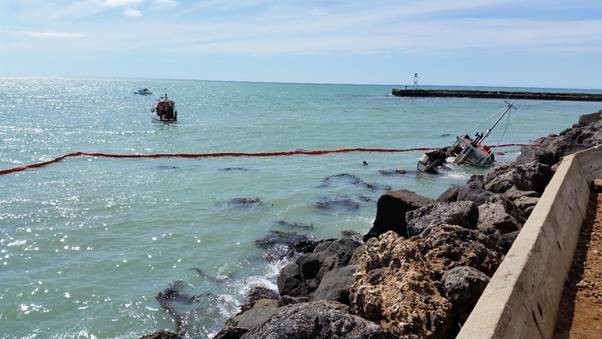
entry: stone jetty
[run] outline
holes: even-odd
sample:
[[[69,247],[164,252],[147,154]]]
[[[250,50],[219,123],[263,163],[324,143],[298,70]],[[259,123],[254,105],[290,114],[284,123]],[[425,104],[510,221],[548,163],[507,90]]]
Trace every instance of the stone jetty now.
[[[602,102],[602,93],[575,93],[567,92],[563,93],[559,92],[540,92],[518,91],[495,91],[473,90],[459,90],[437,89],[392,89],[392,95],[400,97],[439,97],[493,99],[546,100],[569,101],[598,101]]]

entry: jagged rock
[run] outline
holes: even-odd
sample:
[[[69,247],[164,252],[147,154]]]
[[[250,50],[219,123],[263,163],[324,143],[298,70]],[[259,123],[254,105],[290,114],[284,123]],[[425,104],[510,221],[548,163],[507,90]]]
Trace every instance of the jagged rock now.
[[[490,198],[485,204],[478,206],[479,214],[477,229],[487,234],[496,233],[509,233],[521,229],[525,221],[522,211],[509,200],[501,195]],[[534,198],[526,198],[530,200]]]
[[[535,191],[541,194],[544,190],[551,178],[553,174],[549,166],[538,162],[531,162],[524,164],[501,164],[494,167],[486,174],[484,188],[495,193],[504,193],[514,186],[518,189],[526,191]]]
[[[342,237],[345,238],[353,240],[357,242],[363,242],[363,238],[361,234],[361,233],[351,230],[342,230],[341,233]]]
[[[243,335],[249,331],[249,330],[245,328],[235,327],[231,327],[227,326],[219,332],[213,339],[240,339]]]
[[[474,202],[468,201],[459,201],[448,203],[440,202],[434,203],[406,213],[407,233],[407,237],[415,236],[421,233],[428,227],[443,224],[452,224],[461,226],[467,228],[472,229],[476,227],[479,216],[479,210]]]
[[[273,315],[278,311],[278,300],[272,299],[261,299],[256,301],[251,308],[227,320],[226,324],[228,327],[243,328],[251,330],[259,328]]]
[[[278,292],[262,286],[254,286],[249,292],[245,298],[243,305],[241,305],[241,312],[245,312],[247,310],[252,308],[258,300],[263,299],[272,299],[277,300],[279,296]]]
[[[323,277],[317,289],[313,292],[312,297],[313,300],[327,300],[336,301],[348,305],[350,304],[349,295],[349,289],[355,281],[354,275],[357,269],[357,265],[350,265],[339,268],[336,268],[326,273]]]
[[[404,237],[407,234],[405,216],[406,212],[425,206],[434,200],[421,196],[411,191],[402,189],[400,190],[387,192],[378,199],[377,206],[377,211],[373,226],[364,237],[364,241],[373,237],[377,237],[382,234],[391,230]]]
[[[503,234],[496,233],[489,235],[492,239],[502,251],[504,255],[508,252],[519,233],[521,231],[513,231],[515,232],[511,232]]]
[[[446,338],[451,324],[451,305],[440,293],[430,274],[430,269],[415,243],[411,240],[407,240],[390,231],[377,238],[372,238],[367,242],[355,253],[359,266],[356,276],[356,280],[351,289],[351,296],[352,304],[356,313],[367,319],[379,322],[382,327],[397,337],[410,338]]]
[[[494,273],[503,258],[502,248],[501,250],[494,241],[480,231],[469,229],[454,225],[441,225],[429,228],[419,235],[410,239],[415,243],[424,257],[435,279],[440,279],[444,272],[456,266],[469,266],[477,269],[490,276]]]
[[[483,183],[484,177],[481,175],[473,175],[465,185],[452,187],[450,188],[440,195],[437,201],[442,202],[467,201],[471,201],[478,205],[482,204],[495,193],[488,191],[483,188]]]
[[[522,197],[520,198],[513,201],[513,202],[516,206],[518,208],[522,211],[525,216],[528,216],[536,204],[538,203],[539,199],[538,197]]]
[[[176,333],[164,330],[161,330],[141,337],[141,339],[182,339],[182,337]]]
[[[306,338],[355,338],[378,339],[391,338],[381,327],[374,323],[357,316],[349,314],[349,307],[338,302],[326,301],[316,301],[311,302],[284,306],[259,329],[244,334],[241,338],[250,339],[278,339],[293,338],[297,339]]]
[[[290,232],[286,232],[275,230],[271,230],[269,234],[262,238],[255,240],[255,245],[260,248],[265,250],[265,256],[268,261],[275,261],[286,257],[291,258],[300,253],[305,253],[313,251],[317,243],[313,241],[310,236]]]
[[[458,266],[446,272],[442,277],[442,281],[447,299],[452,303],[453,307],[454,322],[459,328],[467,319],[489,281],[490,280],[488,276],[476,269],[468,266]]]
[[[297,297],[301,296],[305,296],[317,289],[323,276],[329,271],[341,267],[346,266],[351,258],[353,253],[360,243],[350,239],[342,239],[338,240],[333,240],[323,241],[318,244],[312,253],[305,254],[296,259],[294,263],[289,264],[282,269],[278,278],[278,288],[281,295],[288,295]]]
[[[517,189],[515,185],[508,190],[504,193],[504,196],[512,201],[525,197],[538,197],[541,195],[534,191],[525,191]]]
[[[578,123],[579,126],[585,126],[599,121],[602,120],[602,110],[600,110],[600,111],[588,114],[581,115],[579,118]]]

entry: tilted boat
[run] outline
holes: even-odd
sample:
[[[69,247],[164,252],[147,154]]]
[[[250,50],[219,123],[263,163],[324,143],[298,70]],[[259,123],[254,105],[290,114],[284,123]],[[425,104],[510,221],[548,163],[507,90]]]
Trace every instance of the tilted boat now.
[[[134,92],[134,94],[141,95],[150,95],[153,93],[147,88],[144,88],[140,89]]]
[[[157,99],[154,106],[151,110],[151,116],[154,120],[164,122],[177,122],[177,111],[175,107],[175,101],[171,100],[165,92],[165,95]]]
[[[483,144],[484,141],[499,123],[511,110],[516,108],[511,103],[506,102],[507,106],[499,114],[493,125],[483,133],[476,133],[474,139],[467,135],[457,136],[455,143],[450,146],[438,149],[424,154],[418,162],[417,167],[418,171],[435,174],[444,166],[447,161],[459,165],[465,165],[481,167],[490,167],[495,161],[494,154],[488,146]]]

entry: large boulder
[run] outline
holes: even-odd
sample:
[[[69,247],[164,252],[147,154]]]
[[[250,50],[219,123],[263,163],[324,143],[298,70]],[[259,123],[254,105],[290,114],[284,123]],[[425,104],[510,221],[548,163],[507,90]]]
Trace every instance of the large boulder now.
[[[484,188],[495,193],[503,193],[515,186],[517,189],[527,191],[535,191],[541,194],[544,190],[553,175],[550,166],[533,161],[525,164],[500,164],[491,169],[486,175],[484,181]]]
[[[283,307],[266,322],[261,328],[248,332],[241,337],[245,339],[280,339],[293,338],[297,339],[306,338],[364,338],[369,339],[392,338],[381,327],[374,323],[349,313],[349,307],[338,302],[326,301],[315,301],[312,302],[288,305]]]
[[[279,296],[277,291],[261,286],[254,286],[248,293],[245,298],[243,305],[241,305],[241,312],[245,311],[252,308],[258,300],[265,299],[272,299],[277,300]]]
[[[468,201],[458,201],[449,203],[440,202],[434,203],[406,213],[407,233],[407,237],[415,236],[421,233],[428,227],[443,224],[452,224],[461,226],[466,228],[473,229],[476,227],[479,216],[479,211],[475,203]]]
[[[273,315],[278,311],[278,300],[272,299],[260,299],[254,303],[254,305],[249,309],[229,319],[226,323],[226,327],[243,328],[250,330],[256,329],[260,327]]]
[[[507,233],[516,231],[522,228],[525,221],[523,214],[523,212],[508,199],[501,195],[497,195],[488,200],[486,203],[478,207],[479,213],[477,229],[486,234],[497,233]]]
[[[442,281],[447,299],[453,304],[453,311],[454,321],[458,328],[465,322],[481,295],[490,280],[488,276],[476,269],[468,266],[458,266],[446,272],[442,277]]]
[[[481,175],[473,175],[465,185],[451,187],[438,197],[437,201],[442,202],[467,201],[471,201],[479,205],[483,203],[493,195],[494,193],[484,189],[484,182],[483,184],[484,177]]]
[[[413,241],[405,239],[390,231],[377,238],[372,238],[361,247],[355,254],[354,261],[359,263],[356,280],[351,289],[352,304],[356,313],[367,319],[379,322],[382,327],[398,338],[446,338],[451,324],[451,305],[440,293],[435,282],[431,277],[429,267],[419,249]]]
[[[582,127],[588,125],[592,124],[601,120],[602,120],[602,110],[600,110],[600,111],[588,114],[581,115],[578,120],[578,126]]]
[[[401,190],[387,192],[378,199],[377,206],[377,211],[373,226],[364,237],[364,242],[373,237],[377,237],[386,232],[391,230],[402,236],[407,236],[405,216],[406,212],[425,206],[433,202],[432,199],[418,195],[414,192],[403,189]]]
[[[357,265],[349,265],[340,268],[336,268],[326,273],[323,277],[317,289],[312,294],[311,298],[314,300],[327,300],[336,301],[350,306],[349,294],[349,290],[355,281],[354,275],[357,269]]]
[[[494,240],[479,231],[465,228],[455,225],[438,225],[440,226],[430,227],[418,236],[409,239],[414,242],[428,264],[431,273],[437,281],[445,272],[456,266],[469,266],[477,269],[483,272],[489,276],[493,275],[503,258],[503,252]]]
[[[345,266],[349,263],[353,253],[360,243],[351,239],[341,239],[322,241],[317,245],[312,253],[302,255],[293,262],[284,267],[280,273],[277,280],[280,295],[287,295],[295,297],[307,296],[312,292],[317,289],[324,275],[331,270]]]

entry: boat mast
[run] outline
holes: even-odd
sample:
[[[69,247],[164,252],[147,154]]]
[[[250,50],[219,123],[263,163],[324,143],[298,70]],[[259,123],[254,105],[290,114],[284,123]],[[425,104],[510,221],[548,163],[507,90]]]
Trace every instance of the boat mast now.
[[[512,109],[516,109],[516,107],[507,101],[504,102],[508,105],[507,106],[506,108],[500,116],[495,122],[492,127],[489,128],[482,137],[478,140],[478,144],[479,144],[486,139],[497,125],[508,112]]]

